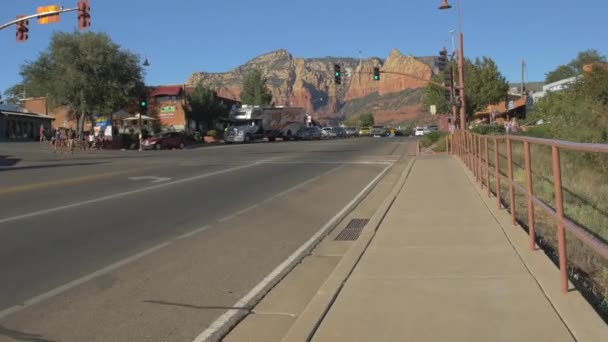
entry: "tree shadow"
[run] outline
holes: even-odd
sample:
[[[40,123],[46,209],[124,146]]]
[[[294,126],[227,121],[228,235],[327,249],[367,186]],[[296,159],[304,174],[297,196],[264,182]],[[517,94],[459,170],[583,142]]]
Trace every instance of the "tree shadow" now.
[[[15,158],[11,158],[8,156],[0,155],[0,166],[12,166],[18,163],[22,159]]]
[[[253,309],[250,307],[240,307],[218,306],[200,306],[189,304],[169,302],[165,301],[151,300],[144,300],[143,303],[157,304],[171,306],[175,306],[188,308],[200,310],[235,310],[250,311]]]
[[[107,164],[107,162],[97,162],[95,163],[79,163],[59,164],[55,164],[37,165],[18,167],[14,167],[0,168],[0,172],[18,171],[23,170],[41,169],[50,168],[57,168],[75,166],[89,166],[94,165]],[[0,166],[4,166],[1,163]]]
[[[0,324],[0,336],[6,336],[11,338],[17,341],[42,342],[57,342],[59,341],[47,339],[38,334],[29,333],[11,329],[5,327]]]

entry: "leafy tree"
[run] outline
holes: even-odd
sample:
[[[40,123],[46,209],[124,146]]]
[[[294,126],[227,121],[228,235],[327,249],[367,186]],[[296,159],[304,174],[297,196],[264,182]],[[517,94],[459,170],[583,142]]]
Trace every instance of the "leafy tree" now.
[[[423,104],[426,110],[430,113],[430,106],[435,105],[436,107],[436,112],[439,114],[447,114],[451,112],[451,105],[449,101],[449,92],[433,84],[429,83],[426,85],[425,92],[423,98]],[[446,69],[439,74],[432,77],[431,80],[439,83],[443,83],[446,78],[445,75],[449,75],[449,70]]]
[[[198,84],[195,89],[191,94],[187,94],[186,98],[187,100],[186,113],[188,117],[196,122],[197,130],[200,129],[200,124],[202,123],[209,129],[213,127],[216,120],[219,117],[228,113],[227,106],[219,100],[215,92],[210,89],[205,87],[201,84]]]
[[[560,65],[554,70],[546,74],[545,83],[551,83],[555,82],[582,74],[584,66],[587,65],[597,63],[606,63],[607,61],[606,57],[602,55],[595,49],[589,49],[578,53],[577,57],[571,61],[566,65]]]
[[[371,113],[365,113],[367,114],[362,114],[359,118],[359,120],[361,124],[362,127],[370,127],[374,125],[375,123],[374,115]]]
[[[505,78],[500,72],[494,61],[490,58],[486,57],[482,57],[481,59],[477,58],[473,64],[467,60],[465,64],[465,79],[466,93],[465,91],[467,105],[466,112],[468,116],[476,112],[486,109],[488,105],[497,103],[504,100],[509,89],[508,83]]]
[[[267,88],[267,79],[260,70],[255,69],[249,73],[245,79],[242,90],[240,98],[243,104],[254,105],[258,105],[262,106],[270,104],[272,100],[272,95],[271,91]]]
[[[107,34],[87,32],[62,33],[57,31],[52,37],[48,48],[40,54],[38,58],[21,66],[22,82],[7,91],[9,97],[14,97],[25,91],[28,96],[46,96],[51,106],[66,105],[78,120],[78,131],[82,130],[85,118],[95,113],[111,113],[134,101],[138,95],[144,92],[143,72],[137,56],[115,44]]]
[[[576,76],[577,72],[571,66],[567,65],[560,65],[554,70],[548,73],[546,73],[546,77],[545,82],[547,83],[551,83],[555,82],[572,77]]]
[[[465,71],[466,101],[466,113],[469,116],[478,111],[485,109],[488,105],[497,103],[504,100],[509,88],[505,78],[500,72],[496,64],[491,58],[484,57],[473,62],[469,60],[465,60],[464,71]],[[449,102],[449,92],[429,83],[426,88],[423,102],[427,108],[433,104],[437,106],[437,112],[443,114],[451,113],[451,105]],[[435,82],[443,82],[444,78],[443,73],[450,72],[446,69],[442,74],[432,77]]]

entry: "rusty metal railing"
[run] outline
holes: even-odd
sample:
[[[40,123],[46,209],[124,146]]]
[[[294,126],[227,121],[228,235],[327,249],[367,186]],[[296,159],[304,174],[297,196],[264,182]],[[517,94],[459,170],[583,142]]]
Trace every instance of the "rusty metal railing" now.
[[[560,286],[563,293],[568,293],[568,263],[566,249],[566,229],[581,242],[604,259],[608,259],[608,246],[605,242],[583,227],[564,216],[564,206],[561,163],[561,151],[565,150],[596,153],[608,153],[608,144],[600,144],[578,143],[563,141],[520,136],[504,135],[494,135],[490,136],[477,134],[466,131],[458,131],[451,136],[451,144],[450,153],[456,156],[470,169],[479,185],[487,188],[488,197],[492,196],[490,180],[490,165],[489,144],[493,143],[494,185],[498,209],[502,208],[501,185],[501,178],[506,178],[509,191],[508,202],[512,225],[517,225],[515,195],[516,191],[525,195],[527,202],[527,222],[529,237],[529,249],[534,251],[536,244],[534,209],[536,205],[554,219],[557,229],[557,245],[560,274]],[[543,201],[534,194],[530,145],[539,145],[551,147],[555,208]],[[525,187],[514,181],[513,174],[513,141],[523,142],[524,153]],[[501,173],[499,147],[501,140],[506,143],[507,172],[506,177]]]

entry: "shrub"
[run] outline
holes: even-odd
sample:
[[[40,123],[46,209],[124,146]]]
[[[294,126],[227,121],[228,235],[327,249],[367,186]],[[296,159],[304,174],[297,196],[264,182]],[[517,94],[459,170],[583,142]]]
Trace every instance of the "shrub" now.
[[[207,136],[211,136],[217,138],[218,136],[218,132],[215,130],[208,130],[206,134]]]
[[[521,131],[521,135],[540,138],[554,138],[554,137],[551,132],[551,128],[549,124],[545,124],[541,125],[538,125],[527,128],[527,131]]]
[[[447,134],[448,133],[442,132],[432,132],[423,136],[420,141],[421,146],[425,147],[429,147],[437,142],[441,139],[444,139]]]
[[[485,135],[494,134],[504,134],[505,130],[504,126],[497,124],[486,124],[482,125],[479,125],[475,127],[473,127],[470,131],[474,133]]]
[[[440,139],[430,148],[435,152],[445,152],[447,149],[446,138],[444,137]]]

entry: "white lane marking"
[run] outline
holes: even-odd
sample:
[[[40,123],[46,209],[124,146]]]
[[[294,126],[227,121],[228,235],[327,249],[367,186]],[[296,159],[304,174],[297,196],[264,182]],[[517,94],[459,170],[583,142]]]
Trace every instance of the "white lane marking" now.
[[[127,179],[135,181],[148,180],[152,183],[159,183],[168,181],[172,179],[172,178],[167,177],[147,176],[142,176],[138,177],[130,177]]]
[[[396,161],[381,160],[383,161],[274,161],[264,162],[261,164],[275,164],[279,165],[302,164],[348,164],[358,165],[356,164],[365,165],[381,165],[394,164]]]
[[[272,197],[275,198],[280,197],[288,194],[291,192],[292,192],[313,182],[320,179],[320,176],[317,176],[297,185],[286,190],[277,194],[274,196]]]
[[[233,215],[238,216],[239,216],[258,207],[259,205],[260,204],[255,204],[251,206],[239,211]]]
[[[221,218],[216,222],[221,223],[223,223],[233,219],[237,217],[236,216],[235,214],[231,214],[231,215]]]
[[[174,242],[188,238],[208,230],[212,228],[212,225],[206,225],[189,232],[181,235],[170,240],[150,248],[99,270],[68,283],[25,301],[24,304],[14,306],[0,311],[0,319],[22,310],[67,291],[90,280],[115,270],[121,267],[138,260],[154,252],[170,245]],[[236,217],[238,213],[244,212],[253,209],[260,205],[256,204],[229,216],[223,219],[224,221]],[[299,184],[283,192],[292,191],[313,181],[319,179],[319,177],[315,177],[307,181]],[[275,195],[264,201],[265,202],[278,197]]]
[[[67,209],[83,206],[90,204],[135,194],[143,192],[179,184],[214,176],[239,170],[262,164],[262,162],[257,162],[244,165],[208,173],[182,179],[155,185],[121,193],[106,196],[84,201],[71,204],[30,213],[6,218],[0,219],[0,224],[37,216],[51,213]]]
[[[304,253],[331,227],[375,184],[390,168],[393,165],[389,165],[377,176],[356,196],[339,212],[332,218],[306,242],[284,261],[278,266],[249,292],[231,307],[238,308],[244,308],[252,304],[251,301],[255,298],[271,284],[297,260],[301,258]],[[197,337],[192,342],[205,342],[210,340],[215,337],[217,338],[216,334],[226,328],[241,310],[237,309],[230,309],[225,312]]]
[[[174,238],[175,241],[185,239],[193,236],[200,233],[208,230],[212,228],[212,226],[211,225],[207,225],[202,227]]]
[[[4,310],[0,311],[0,320],[13,313],[17,312],[55,296],[84,283],[99,276],[110,272],[144,257],[145,256],[170,245],[172,242],[165,242],[151,248],[115,263],[85,276],[63,285],[52,290],[27,300],[23,304],[14,306]]]

